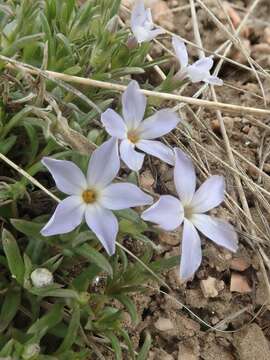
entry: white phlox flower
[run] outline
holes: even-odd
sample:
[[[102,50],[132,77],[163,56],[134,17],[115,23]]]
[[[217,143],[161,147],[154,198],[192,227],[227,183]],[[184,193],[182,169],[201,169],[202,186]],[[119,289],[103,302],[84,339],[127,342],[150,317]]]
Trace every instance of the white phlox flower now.
[[[153,115],[144,120],[143,119],[146,107],[146,99],[145,95],[141,93],[138,83],[135,81],[131,81],[122,96],[122,108],[123,118],[112,109],[107,109],[101,116],[101,120],[106,130],[112,137],[117,137],[120,141],[120,155],[125,164],[133,171],[140,171],[144,160],[144,154],[135,150],[135,148],[156,157],[169,164],[174,165],[174,152],[167,146],[159,141],[153,141],[158,138],[168,133],[177,126],[180,119],[176,113],[169,109],[163,109],[157,112]]]
[[[138,43],[149,41],[161,34],[165,31],[159,28],[154,29],[154,25],[153,22],[150,8],[145,9],[144,2],[143,0],[137,0],[132,10],[131,17],[131,28],[134,35]]]
[[[209,177],[195,192],[196,186],[196,177],[194,167],[190,158],[179,149],[175,148],[175,155],[174,182],[179,198],[169,195],[161,196],[159,200],[152,206],[142,213],[142,219],[155,223],[165,230],[170,231],[174,230],[183,223],[183,232],[180,271],[180,277],[182,281],[190,280],[200,265],[202,260],[201,242],[197,229],[209,239],[233,252],[237,251],[238,245],[238,237],[232,225],[220,219],[204,214],[206,212],[214,208],[224,201],[225,186],[223,177],[215,175]]]
[[[94,151],[90,159],[86,178],[77,165],[70,161],[52,159],[47,157],[43,158],[42,163],[49,170],[55,181],[58,189],[69,196],[60,202],[51,218],[41,231],[43,236],[48,236],[67,233],[73,230],[85,219],[88,226],[95,234],[102,244],[109,255],[114,254],[116,237],[118,232],[118,220],[111,210],[118,210],[150,204],[153,202],[152,197],[146,194],[135,185],[130,183],[111,183],[118,173],[120,166],[117,139],[111,138]]]
[[[188,64],[188,55],[185,43],[177,37],[173,36],[172,40],[172,44],[176,55],[180,64],[180,70],[177,75],[179,79],[183,80],[187,79],[194,83],[200,82],[202,81],[214,85],[219,85],[219,86],[223,85],[223,80],[217,77],[210,74],[210,71],[214,64],[212,56],[202,58],[198,60],[191,65]]]

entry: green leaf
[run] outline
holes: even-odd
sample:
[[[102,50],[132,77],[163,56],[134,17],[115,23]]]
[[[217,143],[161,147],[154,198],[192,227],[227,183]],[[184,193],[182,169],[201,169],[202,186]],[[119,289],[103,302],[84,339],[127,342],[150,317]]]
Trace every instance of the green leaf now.
[[[0,319],[0,332],[2,332],[8,327],[10,323],[13,319],[17,312],[21,301],[21,293],[20,289],[18,287],[14,288],[10,288],[7,292],[5,296],[5,298],[1,308]]]
[[[122,312],[122,311],[117,309],[113,307],[107,307],[103,309],[102,308],[102,313],[100,318],[95,322],[94,326],[97,330],[101,331],[105,331],[111,329],[111,330],[115,330],[119,328],[123,313]]]
[[[173,256],[167,259],[164,258],[153,262],[148,265],[151,270],[156,273],[157,272],[162,272],[166,270],[166,271],[180,264],[180,257],[178,256]]]
[[[30,142],[29,157],[28,163],[30,164],[34,161],[35,157],[37,154],[39,146],[39,141],[36,130],[32,125],[26,122],[24,122],[24,126],[28,136]]]
[[[131,318],[135,325],[137,324],[139,320],[137,312],[137,310],[134,303],[132,301],[128,296],[124,294],[119,294],[121,295],[114,295],[114,299],[115,298],[125,306],[131,317]]]
[[[103,270],[98,266],[94,264],[92,264],[85,269],[74,279],[72,284],[74,288],[78,291],[87,291],[87,290],[89,286],[97,275]]]
[[[26,106],[20,111],[15,114],[4,127],[1,133],[1,142],[4,137],[6,137],[9,132],[13,127],[17,126],[18,123],[31,112],[31,111],[30,107]]]
[[[78,301],[82,300],[79,294],[79,293],[74,290],[70,289],[65,289],[59,288],[59,284],[58,287],[56,283],[52,285],[41,288],[38,288],[34,287],[30,290],[29,291],[34,294],[41,297],[54,297],[67,298],[74,299]]]
[[[56,271],[61,264],[63,260],[63,256],[61,254],[57,254],[46,261],[41,266],[46,268],[53,273],[54,272]]]
[[[134,236],[139,235],[147,229],[147,225],[142,223],[141,224],[135,223],[131,221],[125,219],[121,219],[119,223],[119,231],[124,234],[129,234]]]
[[[121,210],[116,212],[117,216],[121,219],[119,223],[119,228],[120,232],[133,235],[138,235],[147,230],[148,227],[146,223],[142,220],[137,212],[131,209],[124,209],[126,210]]]
[[[2,51],[2,55],[9,57],[12,57],[18,50],[23,49],[25,45],[29,45],[28,44],[37,42],[37,41],[42,39],[43,35],[42,33],[38,34],[35,34],[27,36],[22,37],[14,42],[12,45],[6,48]]]
[[[0,148],[0,153],[4,154],[4,155],[8,153],[15,143],[17,139],[17,136],[13,135],[12,135],[7,138],[8,139],[2,140],[1,139]]]
[[[110,340],[111,342],[112,348],[114,349],[115,355],[115,360],[122,360],[122,353],[120,341],[118,339],[113,333],[113,332],[106,331],[105,334]]]
[[[137,357],[137,360],[146,360],[148,359],[148,355],[151,345],[152,341],[150,333],[147,332],[146,335],[146,337],[143,345]]]
[[[29,256],[28,256],[25,252],[23,256],[25,269],[24,276],[24,287],[27,288],[31,287],[30,276],[33,269],[33,267],[32,262]]]
[[[45,244],[46,239],[48,242],[48,238],[42,236],[40,232],[43,227],[44,227],[44,222],[40,223],[35,221],[30,221],[19,219],[12,219],[10,220],[15,229],[17,230],[25,235],[29,238],[34,239],[37,243],[37,248],[43,247],[42,246],[42,244]],[[35,253],[33,254],[32,252],[31,256],[33,260],[34,259],[38,257],[38,251],[37,253],[35,248]],[[57,239],[57,235],[55,236],[51,236],[49,239],[50,243]],[[41,242],[39,245],[37,240]]]
[[[4,359],[6,359],[6,357],[8,357],[7,359],[10,359],[9,355],[12,355],[12,352],[14,347],[14,343],[15,343],[14,339],[10,339],[4,346],[0,351],[0,356],[5,357]]]
[[[78,331],[80,324],[80,309],[78,305],[75,305],[73,311],[71,319],[69,323],[68,329],[65,337],[63,341],[57,351],[58,354],[65,351],[69,350],[75,341],[77,336]]]
[[[134,360],[135,358],[135,353],[134,351],[132,342],[128,333],[126,330],[121,329],[120,331],[121,335],[124,339],[124,340],[128,347],[129,352],[131,356],[131,359]]]
[[[42,331],[45,329],[49,329],[55,326],[59,323],[60,323],[63,317],[63,309],[64,305],[62,304],[55,304],[47,314],[40,318],[28,329],[27,334],[34,334]]]
[[[54,0],[48,0],[44,3],[46,3],[46,14],[47,18],[51,21],[55,18],[56,14],[56,1]]]
[[[19,231],[27,236],[34,238],[44,239],[42,235],[41,236],[40,231],[44,225],[44,224],[34,222],[20,219],[12,219],[10,220],[15,229]]]
[[[125,209],[123,210],[119,210],[115,212],[120,218],[128,220],[133,222],[140,223],[144,223],[143,219],[142,221],[139,215],[135,210],[131,209]]]
[[[103,255],[88,244],[84,244],[79,247],[75,248],[75,252],[79,255],[84,257],[91,262],[95,264],[110,275],[111,276],[113,276],[113,270],[110,264],[104,255]]]
[[[24,277],[24,271],[25,271],[23,259],[22,259],[19,248],[15,239],[12,234],[5,229],[3,229],[2,236],[3,249],[7,258],[9,268],[13,277],[22,285],[23,285]]]

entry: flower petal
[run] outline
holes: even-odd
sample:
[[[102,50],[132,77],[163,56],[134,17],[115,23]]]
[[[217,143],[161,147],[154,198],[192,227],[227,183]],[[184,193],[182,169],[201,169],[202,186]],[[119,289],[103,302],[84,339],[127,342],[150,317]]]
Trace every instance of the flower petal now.
[[[87,174],[88,186],[96,186],[100,188],[103,188],[111,182],[116,176],[120,168],[120,161],[118,151],[118,142],[116,138],[111,138],[105,142],[98,148],[94,151],[90,159]]]
[[[145,21],[147,17],[147,16],[143,0],[138,0],[132,10],[131,15],[131,28],[134,33],[134,28],[136,28],[138,26],[142,26]]]
[[[219,78],[216,76],[210,76],[212,75],[209,76],[205,79],[204,80],[205,82],[210,84],[213,85],[222,86],[224,84],[223,80]]]
[[[157,36],[165,33],[165,32],[162,28],[158,28],[153,30],[148,30],[148,31],[144,29],[143,33],[142,31],[139,32],[137,31],[138,36],[137,41],[140,43],[147,41],[150,41],[157,37]]]
[[[141,93],[140,88],[137,82],[133,80],[129,84],[122,96],[123,117],[129,131],[137,128],[139,124],[142,120],[145,112],[146,106],[146,99],[145,95]]]
[[[143,220],[155,223],[159,225],[163,229],[168,231],[175,230],[179,226],[180,226],[183,220],[184,216],[184,212],[183,207],[180,201],[176,198],[170,195],[163,195],[155,204],[143,212],[141,216]]]
[[[154,25],[153,22],[153,20],[151,10],[150,8],[146,8],[145,11],[145,20],[144,25],[148,26],[149,29],[152,29]]]
[[[60,202],[56,208],[54,213],[47,224],[42,228],[41,233],[44,236],[50,236],[60,234],[64,234],[72,231],[82,222],[85,210],[85,205],[82,200],[81,196],[77,196],[73,195],[68,197]]]
[[[117,219],[113,213],[109,210],[105,209],[98,205],[91,205],[86,208],[85,217],[86,221],[90,229],[93,231],[104,247],[106,251],[111,257],[115,252],[115,243],[118,231],[118,223]]]
[[[201,243],[199,235],[197,231],[193,225],[189,220],[185,219],[184,222],[183,232],[181,256],[180,269],[180,277],[182,281],[186,281],[193,277],[194,274],[201,264],[202,258]]]
[[[134,171],[138,171],[141,169],[144,159],[145,155],[135,151],[134,146],[129,140],[122,140],[120,146],[120,152],[121,158],[128,167],[129,168]]]
[[[191,203],[192,208],[194,213],[203,213],[216,207],[222,202],[224,201],[225,187],[225,182],[223,176],[214,175],[209,177],[200,187],[195,193]]]
[[[149,140],[140,140],[136,145],[136,147],[145,152],[160,159],[165,162],[171,165],[174,165],[175,159],[173,150],[161,142],[157,141]]]
[[[107,132],[110,135],[119,139],[123,139],[126,137],[127,129],[125,124],[123,120],[120,115],[115,112],[115,111],[111,109],[107,109],[106,111],[101,114],[101,121],[105,128]]]
[[[140,206],[149,205],[153,203],[152,197],[148,195],[141,190],[135,185],[130,183],[117,183],[110,185],[102,191],[102,194],[100,200],[101,205],[107,209],[116,210],[126,209],[132,207]]]
[[[173,111],[169,109],[165,109],[158,111],[153,115],[145,120],[141,122],[138,129],[140,133],[142,139],[154,139],[162,136],[168,133],[176,127],[180,120],[177,114]]]
[[[194,63],[191,65],[195,67],[202,72],[206,72],[210,71],[214,63],[213,58],[212,56],[208,56],[210,57],[205,57],[198,60]]]
[[[178,37],[177,36],[173,36],[172,39],[172,44],[176,55],[180,63],[182,69],[188,65],[188,55],[185,43]]]
[[[193,164],[191,160],[183,151],[178,148],[175,148],[175,160],[174,177],[174,181],[176,189],[181,201],[182,201],[183,205],[186,205],[190,203],[193,197],[195,191],[196,183],[196,177],[195,170]]]
[[[205,79],[209,78],[210,74],[209,72],[213,65],[213,61],[212,57],[206,57],[197,61],[193,64],[188,66],[187,69],[188,74],[192,82],[197,83],[195,82],[205,81]]]
[[[207,215],[201,214],[196,214],[192,216],[192,222],[196,228],[200,231],[207,237],[213,241],[217,244],[224,247],[233,252],[237,251],[238,245],[238,237],[235,231],[233,226],[227,222]]]
[[[87,183],[84,175],[78,166],[74,163],[70,161],[62,160],[58,160],[48,157],[44,157],[41,162],[50,172],[56,184],[57,188],[61,191],[66,194],[73,195],[78,195],[87,187]]]

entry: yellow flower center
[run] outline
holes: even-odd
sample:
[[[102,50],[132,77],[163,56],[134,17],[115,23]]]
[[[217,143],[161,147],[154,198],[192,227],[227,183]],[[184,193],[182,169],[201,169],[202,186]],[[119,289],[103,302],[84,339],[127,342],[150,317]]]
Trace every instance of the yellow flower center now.
[[[193,211],[192,207],[184,207],[184,215],[186,219],[190,219],[192,216],[194,212]]]
[[[90,204],[95,202],[97,198],[97,195],[95,191],[89,189],[85,190],[82,194],[82,197],[84,201],[86,204]]]
[[[127,136],[130,141],[134,144],[135,144],[139,141],[139,137],[138,133],[134,130],[132,130],[128,132]]]

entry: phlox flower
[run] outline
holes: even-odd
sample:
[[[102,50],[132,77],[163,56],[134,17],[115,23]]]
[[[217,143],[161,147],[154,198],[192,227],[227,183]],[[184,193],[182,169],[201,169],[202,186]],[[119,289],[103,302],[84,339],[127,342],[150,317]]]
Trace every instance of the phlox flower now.
[[[147,205],[152,203],[152,197],[146,194],[133,184],[129,183],[111,183],[119,171],[120,165],[117,143],[116,138],[111,138],[94,151],[90,159],[86,178],[77,165],[70,161],[58,160],[46,157],[42,159],[42,163],[49,171],[54,179],[58,189],[69,196],[60,202],[48,223],[42,228],[41,233],[44,236],[48,236],[67,233],[73,230],[82,222],[84,218],[89,228],[93,231],[104,247],[109,255],[115,254],[115,242],[118,231],[118,220],[111,210],[119,210],[139,206]]]
[[[177,37],[173,36],[172,40],[172,44],[177,57],[180,64],[180,70],[177,75],[181,80],[188,79],[194,83],[200,82],[202,81],[214,85],[219,85],[219,86],[223,85],[223,80],[215,76],[210,75],[210,71],[214,64],[212,56],[201,58],[191,65],[188,65],[188,55],[185,43]]]
[[[159,28],[154,29],[154,25],[152,19],[151,11],[150,8],[145,9],[144,2],[143,0],[137,0],[132,10],[131,17],[131,28],[134,35],[138,43],[149,41],[161,34],[165,31]]]
[[[135,150],[137,148],[166,162],[172,165],[174,164],[174,153],[170,148],[159,141],[152,140],[168,133],[175,128],[180,120],[176,113],[169,109],[165,109],[158,111],[153,115],[144,120],[143,119],[146,107],[146,98],[141,92],[137,81],[131,81],[122,96],[122,108],[123,118],[112,109],[107,109],[101,116],[101,120],[106,130],[112,137],[117,137],[120,141],[120,154],[122,159],[127,166],[134,171],[138,171],[141,169],[145,155]]]
[[[155,223],[165,230],[169,231],[174,230],[183,223],[183,229],[182,248],[180,268],[180,278],[184,281],[190,279],[194,274],[200,265],[202,260],[201,242],[197,229],[208,238],[217,244],[226,248],[233,252],[237,251],[238,245],[238,237],[232,225],[220,219],[204,214],[206,212],[218,206],[224,199],[225,186],[223,177],[215,175],[209,177],[195,192],[196,184],[196,177],[194,168],[191,159],[178,148],[175,151],[174,183],[180,200],[173,196],[169,195],[161,196],[159,200],[152,206],[142,213],[142,219]]]

